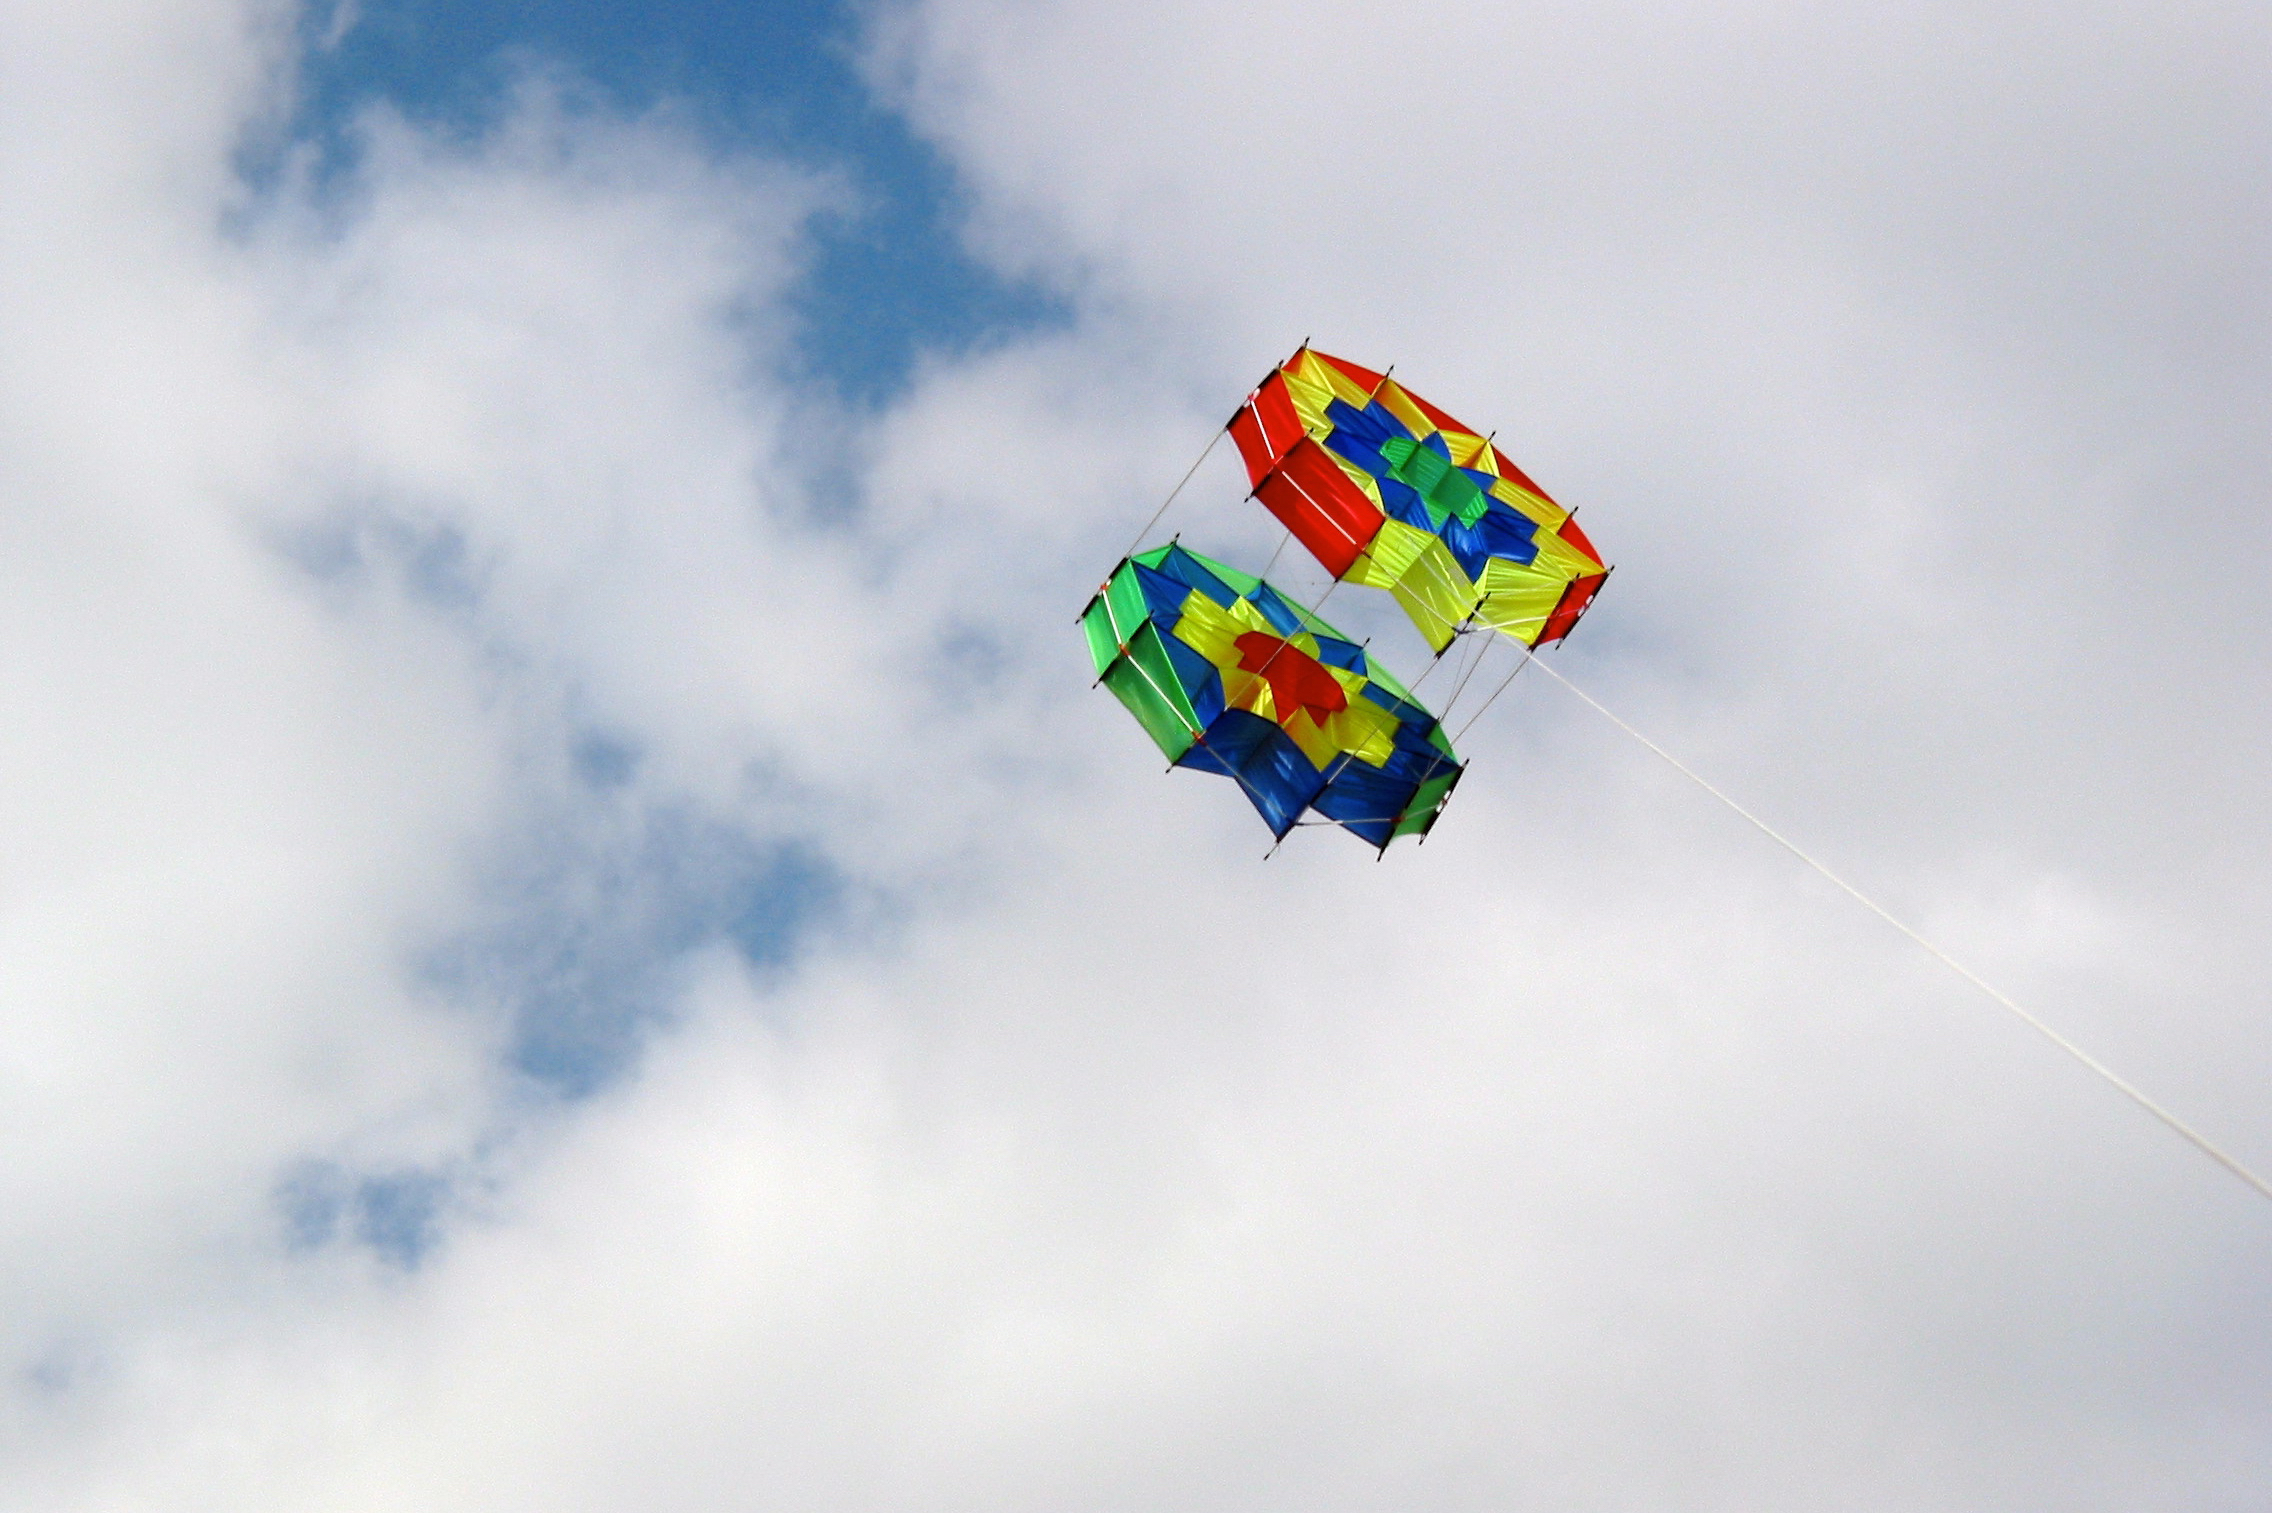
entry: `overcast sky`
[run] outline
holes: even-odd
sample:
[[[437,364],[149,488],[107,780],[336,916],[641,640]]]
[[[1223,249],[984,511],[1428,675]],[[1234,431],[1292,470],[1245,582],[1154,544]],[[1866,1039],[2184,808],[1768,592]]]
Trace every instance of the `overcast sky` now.
[[[2261,5],[1093,4],[661,5],[9,0],[0,12],[0,1501],[11,1509],[1271,1513],[2262,1508],[2272,1502],[2272,1208],[1542,677],[1519,679],[1462,741],[1471,771],[1424,848],[1303,830],[1278,853],[1231,784],[1174,772],[1090,674],[1074,613],[1249,386],[1307,336],[1471,419],[1581,518],[1618,573],[1555,665],[2260,1170],[2272,1167],[2272,817],[2263,752],[2272,721],[2272,17]],[[1161,530],[1254,568],[1279,539],[1218,447]],[[1415,673],[1418,639],[1352,590],[1330,612]]]

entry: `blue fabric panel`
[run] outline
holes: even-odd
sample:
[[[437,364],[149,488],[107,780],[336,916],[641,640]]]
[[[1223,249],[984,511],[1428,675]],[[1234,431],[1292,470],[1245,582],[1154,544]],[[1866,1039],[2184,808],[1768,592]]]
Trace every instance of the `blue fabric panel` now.
[[[1412,433],[1402,420],[1376,398],[1368,402],[1364,412],[1365,416],[1379,428],[1379,441],[1393,436],[1412,439]]]
[[[1447,518],[1440,533],[1457,564],[1471,581],[1479,581],[1490,554],[1485,537],[1479,527],[1467,525],[1456,514]]]
[[[1161,642],[1177,679],[1191,701],[1202,729],[1207,728],[1225,709],[1219,670],[1203,656],[1173,635],[1162,635]]]
[[[1407,745],[1399,733],[1395,751],[1381,769],[1386,774],[1418,784],[1441,774],[1458,764],[1422,738],[1417,744]]]
[[[1449,462],[1449,453],[1448,444],[1439,431],[1431,430],[1425,437],[1419,438],[1420,444],[1430,448]]]
[[[1195,589],[1220,606],[1227,608],[1236,600],[1237,594],[1210,571],[1195,556],[1178,546],[1173,546],[1161,566],[1171,576]]]
[[[1424,531],[1434,531],[1436,527],[1434,521],[1419,493],[1399,478],[1383,477],[1377,481],[1385,514]]]
[[[1361,675],[1365,674],[1365,663],[1362,649],[1354,643],[1318,634],[1316,638],[1318,645],[1316,660],[1328,666],[1355,672]]]
[[[1255,760],[1258,752],[1275,738],[1282,738],[1283,734],[1275,724],[1245,710],[1227,709],[1207,726],[1205,736],[1188,750],[1178,765],[1235,777]]]
[[[1177,765],[1234,777],[1276,837],[1284,837],[1323,785],[1323,775],[1312,766],[1299,747],[1274,724],[1245,710],[1229,709],[1210,725],[1204,738],[1188,749]]]
[[[1457,470],[1474,483],[1478,491],[1487,494],[1499,480],[1495,474],[1471,468],[1462,467]]]
[[[1392,473],[1391,465],[1379,449],[1391,436],[1410,440],[1412,432],[1376,399],[1360,411],[1339,398],[1329,401],[1324,415],[1334,426],[1323,442],[1328,448],[1355,463],[1376,479],[1389,479]]]
[[[1377,452],[1382,442],[1393,436],[1409,438],[1411,434],[1402,422],[1376,400],[1369,401],[1362,411],[1337,398],[1329,401],[1324,414],[1338,433],[1346,432],[1352,439]]]
[[[1191,592],[1190,586],[1175,578],[1137,563],[1134,568],[1150,617],[1163,632],[1172,630],[1181,617],[1183,604]]]
[[[1493,500],[1474,528],[1479,532],[1487,554],[1529,565],[1537,556],[1536,523],[1497,500]]]
[[[1392,837],[1395,824],[1418,791],[1418,782],[1375,769],[1359,761],[1342,765],[1312,805],[1319,814],[1336,821],[1376,847],[1384,847]]]
[[[1336,429],[1324,438],[1324,445],[1330,450],[1355,463],[1376,479],[1387,477],[1391,470],[1388,461],[1376,448],[1346,429]]]
[[[1281,637],[1290,638],[1304,630],[1299,619],[1272,587],[1265,583],[1257,587],[1250,600],[1266,620]]]
[[[1362,696],[1392,713],[1404,724],[1420,724],[1423,728],[1421,739],[1425,740],[1425,727],[1433,723],[1433,716],[1416,704],[1399,699],[1377,683],[1368,683],[1361,691]]]

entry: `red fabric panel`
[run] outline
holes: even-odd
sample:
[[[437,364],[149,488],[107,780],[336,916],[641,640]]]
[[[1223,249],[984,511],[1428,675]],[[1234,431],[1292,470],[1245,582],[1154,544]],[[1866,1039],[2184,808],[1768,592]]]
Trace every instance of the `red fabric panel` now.
[[[1256,486],[1255,495],[1336,578],[1344,576],[1379,529],[1383,518],[1379,509],[1316,441],[1305,438],[1286,455],[1275,471]]]
[[[1377,389],[1385,375],[1368,369],[1349,361],[1311,349],[1312,355],[1321,359],[1369,392]]]
[[[1562,539],[1583,551],[1597,563],[1603,560],[1601,554],[1579,528],[1574,517],[1565,519],[1556,532]]]
[[[1234,644],[1241,653],[1241,670],[1260,673],[1269,685],[1280,724],[1284,724],[1296,710],[1307,708],[1320,723],[1327,716],[1347,708],[1347,693],[1322,665],[1286,640],[1266,633],[1249,631],[1238,636]]]
[[[1588,607],[1608,575],[1604,573],[1591,575],[1574,580],[1566,589],[1543,629],[1538,641],[1540,645],[1559,640],[1568,634]]]
[[[1262,428],[1253,406],[1249,404],[1241,407],[1233,416],[1228,429],[1246,465],[1250,478],[1250,487],[1267,475],[1276,460],[1263,437]]]
[[[1232,434],[1248,467],[1251,486],[1258,483],[1305,431],[1287,390],[1282,371],[1273,369],[1232,422]]]
[[[1551,497],[1541,487],[1494,446],[1491,451],[1499,475],[1514,482],[1542,498],[1552,502]],[[1589,554],[1600,560],[1599,554],[1588,549]]]

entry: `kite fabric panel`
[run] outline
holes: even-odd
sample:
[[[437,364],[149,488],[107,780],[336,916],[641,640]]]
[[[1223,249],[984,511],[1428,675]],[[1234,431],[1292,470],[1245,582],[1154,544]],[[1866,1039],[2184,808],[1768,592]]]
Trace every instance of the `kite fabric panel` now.
[[[1172,544],[1123,560],[1081,617],[1100,680],[1123,702],[1173,765],[1233,777],[1279,839],[1310,810],[1382,849],[1400,835],[1425,835],[1464,769],[1435,717],[1352,641],[1265,582]]]
[[[1608,569],[1573,519],[1484,437],[1379,373],[1305,347],[1265,378],[1227,427],[1246,462],[1254,494],[1337,579],[1389,590],[1437,652],[1465,629],[1490,627],[1532,647],[1566,637],[1605,581]]]

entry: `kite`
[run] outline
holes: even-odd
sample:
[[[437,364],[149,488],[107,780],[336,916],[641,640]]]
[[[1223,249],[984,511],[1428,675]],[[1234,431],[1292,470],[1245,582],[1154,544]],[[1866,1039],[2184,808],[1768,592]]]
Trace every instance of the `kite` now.
[[[1123,559],[1080,618],[1101,680],[1127,707],[1173,765],[1233,777],[1279,840],[1311,811],[1383,850],[1399,835],[1425,835],[1464,769],[1435,717],[1355,643],[1268,583],[1172,544]]]
[[[1458,634],[1479,627],[1503,632],[1530,648],[1567,636],[1608,576],[1599,554],[1566,511],[1480,434],[1379,373],[1305,347],[1263,379],[1228,425],[1251,476],[1252,493],[1337,580],[1386,589],[1397,599],[1431,647],[1440,654]]]

